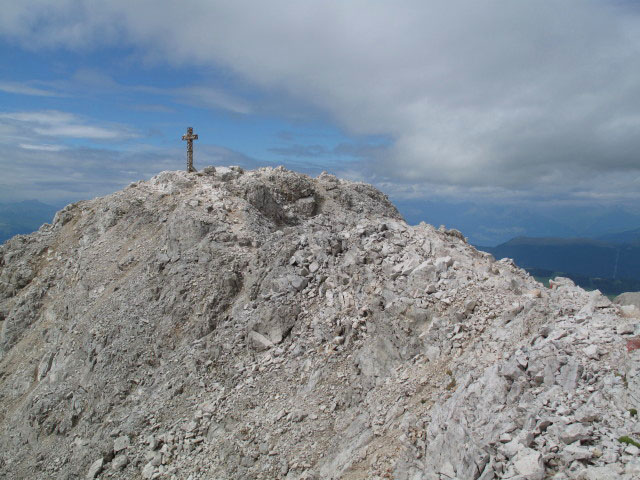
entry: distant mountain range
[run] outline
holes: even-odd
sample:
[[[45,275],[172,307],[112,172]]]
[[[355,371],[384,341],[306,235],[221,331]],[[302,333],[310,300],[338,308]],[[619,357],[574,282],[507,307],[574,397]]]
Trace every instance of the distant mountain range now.
[[[605,242],[609,242],[615,244],[622,244],[640,246],[640,228],[635,229],[622,232],[604,235],[599,237],[599,239]]]
[[[7,203],[0,203],[0,243],[4,242],[15,235],[31,233],[36,230],[44,223],[51,222],[56,212],[59,208],[54,206],[43,203],[36,200]]]
[[[619,207],[595,206],[563,206],[539,204],[515,205],[504,205],[493,203],[452,202],[418,199],[392,199],[409,224],[416,224],[423,220],[437,227],[442,224],[449,228],[459,229],[473,245],[484,245],[494,247],[517,237],[544,237],[600,239],[617,243],[624,240],[608,239],[608,235],[622,235],[614,232],[634,231],[640,224],[640,211],[632,211]]]
[[[604,235],[596,239],[578,238],[544,238],[518,237],[495,247],[478,246],[478,249],[491,253],[497,258],[511,257],[517,265],[528,270],[534,275],[545,276],[565,275],[574,279],[577,283],[586,288],[592,288],[599,284],[599,288],[607,293],[620,293],[624,291],[640,289],[640,228],[617,233]]]

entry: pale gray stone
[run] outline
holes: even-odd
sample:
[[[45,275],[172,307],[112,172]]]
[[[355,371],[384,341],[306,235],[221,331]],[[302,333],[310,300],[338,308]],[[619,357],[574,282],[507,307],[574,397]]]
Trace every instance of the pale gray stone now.
[[[627,292],[619,295],[614,298],[613,302],[619,305],[632,305],[639,309],[640,309],[640,292]]]
[[[154,452],[151,456],[148,463],[153,466],[156,467],[160,466],[162,463],[162,456],[161,452]]]
[[[588,429],[583,425],[579,423],[575,423],[563,427],[559,427],[558,432],[558,436],[560,440],[566,444],[571,444],[579,440],[586,440],[590,438],[590,434]]]
[[[557,381],[559,385],[561,385],[566,392],[575,392],[580,376],[582,375],[583,369],[582,365],[573,359],[569,359],[568,363],[560,368],[560,375]]]
[[[635,328],[633,323],[622,323],[617,326],[617,333],[620,335],[624,335],[633,334]]]
[[[593,360],[598,360],[600,356],[599,351],[599,349],[597,345],[591,345],[583,349],[583,351],[587,357]]]
[[[255,349],[259,351],[266,350],[274,346],[273,342],[271,342],[268,338],[263,335],[259,333],[254,331],[249,331],[248,338],[249,342]]]
[[[562,452],[562,459],[567,465],[571,463],[576,460],[585,460],[593,458],[593,454],[588,448],[579,446],[574,444],[572,444],[565,447]]]
[[[637,447],[633,445],[628,445],[624,450],[624,452],[628,454],[633,456],[637,456],[640,452],[640,449]]]
[[[447,271],[447,269],[453,265],[453,261],[452,257],[448,256],[444,256],[446,257],[440,257],[436,259],[435,264],[436,270],[439,272],[443,272]]]
[[[89,468],[86,478],[88,479],[92,479],[96,478],[103,468],[104,462],[103,458],[100,458],[93,462]]]
[[[595,408],[588,406],[583,406],[576,411],[574,416],[579,422],[584,423],[588,423],[600,420],[602,413]]]
[[[147,463],[143,468],[141,472],[142,477],[145,479],[151,479],[156,471],[156,467],[152,464],[151,463]]]
[[[116,471],[118,471],[122,470],[128,465],[129,461],[128,457],[124,454],[120,454],[122,455],[118,455],[112,460],[111,464],[111,468]]]
[[[124,435],[119,437],[115,439],[113,446],[113,450],[116,454],[117,453],[128,448],[130,445],[130,440],[128,436]]]
[[[308,280],[305,278],[301,276],[296,275],[292,275],[289,279],[292,286],[295,290],[300,291],[304,289],[308,284]]]
[[[530,449],[523,449],[513,458],[513,464],[518,474],[529,480],[543,480],[545,476],[545,470],[541,455],[540,453]]]

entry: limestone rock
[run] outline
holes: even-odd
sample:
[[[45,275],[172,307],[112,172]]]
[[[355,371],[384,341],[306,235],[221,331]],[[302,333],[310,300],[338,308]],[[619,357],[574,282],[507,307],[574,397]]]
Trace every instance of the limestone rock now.
[[[130,444],[130,440],[128,436],[125,435],[118,437],[114,442],[113,452],[117,453],[128,448]]]
[[[211,167],[199,173],[165,172],[108,196],[74,204],[59,211],[53,223],[0,245],[0,397],[7,408],[0,417],[0,467],[7,478],[96,478],[101,475],[116,480],[131,478],[307,478],[489,479],[584,478],[638,478],[637,450],[617,440],[625,434],[637,441],[639,429],[635,399],[640,398],[639,322],[597,292],[585,292],[568,279],[556,278],[547,290],[508,259],[498,261],[469,245],[458,231],[406,224],[385,195],[372,187],[323,174],[313,178],[278,167],[246,171],[238,167]]]
[[[586,440],[590,438],[589,430],[583,425],[579,423],[575,423],[565,426],[567,427],[558,427],[558,436],[561,441],[567,444],[571,444],[579,440]]]
[[[111,464],[111,468],[116,471],[118,471],[122,470],[126,467],[129,462],[129,460],[127,456],[123,454],[119,455],[118,455],[112,460]]]
[[[92,479],[96,478],[103,468],[104,462],[102,458],[99,458],[99,459],[92,463],[90,467],[86,476],[87,479]]]
[[[625,306],[633,305],[640,311],[640,292],[625,292],[615,297],[613,301],[616,304]]]
[[[513,464],[518,474],[521,475],[523,479],[532,480],[543,480],[545,476],[545,469],[542,461],[542,457],[540,453],[530,449],[523,449],[517,454],[513,460]]]
[[[150,463],[147,463],[143,468],[141,472],[141,474],[142,478],[147,479],[151,479],[156,471],[156,470],[155,466]]]

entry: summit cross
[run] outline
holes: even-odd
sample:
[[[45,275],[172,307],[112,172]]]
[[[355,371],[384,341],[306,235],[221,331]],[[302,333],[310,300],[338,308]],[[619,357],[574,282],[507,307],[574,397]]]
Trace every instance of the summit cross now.
[[[195,172],[196,170],[193,165],[193,140],[198,140],[198,135],[193,133],[193,128],[188,126],[186,134],[182,136],[182,141],[187,140],[187,172]]]

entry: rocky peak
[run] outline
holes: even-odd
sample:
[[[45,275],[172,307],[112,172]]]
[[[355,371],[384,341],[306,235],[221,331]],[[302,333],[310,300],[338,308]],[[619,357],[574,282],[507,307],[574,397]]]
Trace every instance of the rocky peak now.
[[[497,261],[467,244],[461,232],[426,225],[408,226],[385,196],[372,187],[323,174],[314,179],[282,168],[245,171],[239,168],[206,167],[201,173],[165,172],[106,197],[70,205],[34,234],[15,237],[0,247],[0,401],[0,469],[12,478],[79,478],[434,479],[638,478],[638,394],[638,319],[596,292],[585,292],[566,279],[557,279],[548,290],[508,260]]]

